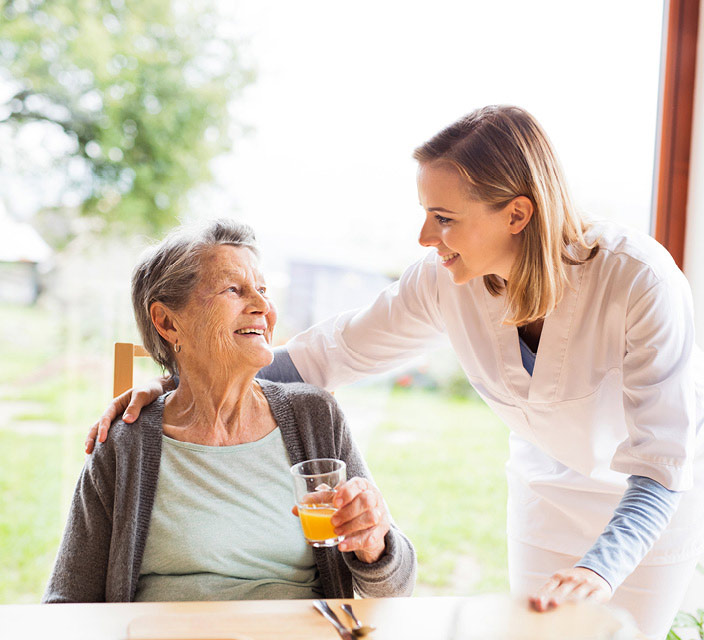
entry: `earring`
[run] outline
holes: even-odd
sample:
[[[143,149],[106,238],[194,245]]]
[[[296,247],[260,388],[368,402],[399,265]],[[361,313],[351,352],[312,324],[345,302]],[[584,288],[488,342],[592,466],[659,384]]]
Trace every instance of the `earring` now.
[[[177,342],[174,346],[174,350],[177,354],[178,353],[181,351],[181,344],[180,346]]]

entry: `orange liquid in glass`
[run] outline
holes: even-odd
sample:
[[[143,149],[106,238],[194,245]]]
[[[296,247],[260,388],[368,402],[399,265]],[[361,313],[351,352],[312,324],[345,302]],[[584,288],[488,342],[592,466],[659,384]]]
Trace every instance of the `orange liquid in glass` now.
[[[314,507],[304,507],[298,506],[299,515],[304,535],[307,540],[312,541],[322,541],[337,538],[330,520],[336,509],[330,505],[321,504]]]

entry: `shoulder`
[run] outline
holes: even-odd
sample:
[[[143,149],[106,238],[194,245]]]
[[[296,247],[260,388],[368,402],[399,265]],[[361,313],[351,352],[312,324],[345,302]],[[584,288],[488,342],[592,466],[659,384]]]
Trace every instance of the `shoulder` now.
[[[264,392],[276,417],[288,414],[289,408],[293,418],[299,430],[306,431],[310,428],[314,431],[323,432],[322,425],[332,425],[334,430],[344,428],[344,419],[340,408],[336,400],[328,391],[306,383],[274,383],[267,381],[259,380]]]
[[[454,284],[451,280],[448,270],[441,266],[436,250],[431,250],[426,253],[424,257],[411,264],[391,287],[403,302],[407,311],[414,315],[427,317],[432,320],[436,328],[440,331],[444,330],[444,323],[439,308],[441,291],[453,290]]]
[[[599,250],[595,258],[596,262],[612,266],[619,264],[625,269],[635,273],[648,273],[656,280],[662,280],[670,277],[679,270],[672,257],[666,249],[651,236],[639,230],[610,221],[595,221],[588,233],[588,238],[598,240]]]
[[[295,411],[304,410],[308,412],[317,410],[324,411],[337,410],[338,406],[333,396],[327,391],[319,387],[305,383],[277,383],[264,380],[258,380],[270,402],[287,401],[292,405]]]
[[[110,468],[116,468],[118,458],[122,460],[128,460],[148,446],[160,442],[162,433],[162,422],[165,393],[141,410],[140,415],[134,423],[128,424],[121,419],[117,419],[111,424],[106,441],[97,444],[92,455],[88,457],[86,464],[89,470],[104,472]]]
[[[423,257],[410,264],[405,270],[401,278],[401,281],[407,280],[421,282],[427,285],[437,283],[439,262],[436,250],[430,250]]]
[[[342,443],[345,439],[347,431],[345,420],[339,406],[332,395],[323,389],[304,383],[274,383],[267,381],[260,381],[278,424],[292,460],[320,457],[339,457]]]
[[[587,235],[588,239],[598,240],[599,249],[590,266],[595,276],[594,281],[601,287],[611,287],[616,291],[620,291],[630,299],[635,300],[650,290],[663,289],[670,289],[670,295],[687,295],[689,288],[686,278],[666,249],[652,237],[640,231],[609,221],[599,221],[594,223]]]
[[[437,288],[438,278],[438,266],[437,253],[433,251],[429,251],[422,258],[418,259],[406,267],[401,274],[400,277],[389,285],[390,289],[401,293],[411,291],[415,294],[428,292]]]
[[[116,419],[112,424],[108,434],[108,438],[104,444],[112,443],[121,445],[135,440],[135,436],[153,435],[155,431],[161,433],[163,420],[164,401],[168,394],[164,394],[146,406],[143,407],[137,420],[130,424],[125,423],[122,419]]]

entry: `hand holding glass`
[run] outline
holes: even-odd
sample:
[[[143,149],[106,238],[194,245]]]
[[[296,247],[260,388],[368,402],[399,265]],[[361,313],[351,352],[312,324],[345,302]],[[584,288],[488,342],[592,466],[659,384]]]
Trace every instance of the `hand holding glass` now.
[[[337,488],[346,481],[346,464],[341,460],[326,458],[305,461],[290,467],[293,478],[295,499],[304,536],[308,544],[315,547],[328,547],[335,546],[345,538],[336,534],[330,520],[337,510],[333,505],[333,499]]]

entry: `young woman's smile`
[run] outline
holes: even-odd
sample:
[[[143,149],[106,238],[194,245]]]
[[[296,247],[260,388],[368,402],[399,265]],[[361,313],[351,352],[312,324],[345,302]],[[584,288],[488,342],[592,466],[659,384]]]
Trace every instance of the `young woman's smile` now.
[[[417,176],[419,199],[426,212],[426,219],[420,232],[419,241],[422,246],[435,248],[443,266],[449,270],[455,284],[463,284],[476,277],[495,274],[507,279],[514,261],[519,252],[521,240],[513,223],[513,202],[501,209],[495,210],[484,203],[470,198],[469,187],[455,168],[447,164],[429,163],[420,165]]]

